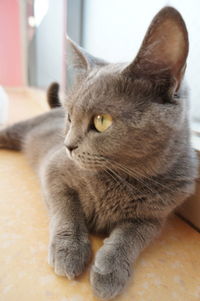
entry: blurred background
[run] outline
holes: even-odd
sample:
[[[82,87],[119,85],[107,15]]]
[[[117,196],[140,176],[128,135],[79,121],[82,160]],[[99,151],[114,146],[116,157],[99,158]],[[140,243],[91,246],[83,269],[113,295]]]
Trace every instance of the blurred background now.
[[[154,15],[165,5],[172,5],[180,11],[186,23],[189,32],[190,48],[186,78],[188,84],[190,88],[191,102],[191,117],[195,127],[199,128],[200,120],[200,9],[200,0],[175,0],[171,1],[161,0],[141,0],[137,1],[129,0],[11,0],[0,0],[0,85],[7,87],[16,87],[29,86],[46,89],[51,82],[58,81],[65,88],[67,88],[66,69],[67,54],[65,44],[65,37],[66,33],[75,41],[93,55],[97,56],[112,62],[129,61],[133,59],[137,52],[149,24]]]

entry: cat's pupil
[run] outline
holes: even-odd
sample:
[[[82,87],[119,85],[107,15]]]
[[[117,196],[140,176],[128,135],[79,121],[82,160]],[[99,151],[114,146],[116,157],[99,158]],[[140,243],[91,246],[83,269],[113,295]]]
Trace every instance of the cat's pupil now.
[[[71,119],[69,114],[68,113],[68,117],[67,117],[69,122],[71,122]]]

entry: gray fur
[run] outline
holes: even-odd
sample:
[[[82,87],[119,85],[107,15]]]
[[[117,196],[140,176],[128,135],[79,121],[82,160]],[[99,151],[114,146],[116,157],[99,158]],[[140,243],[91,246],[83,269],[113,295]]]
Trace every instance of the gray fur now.
[[[163,8],[154,19],[136,59],[130,64],[100,64],[94,58],[89,60],[87,54],[73,44],[73,49],[76,53],[75,59],[81,61],[81,73],[71,92],[67,96],[64,107],[56,108],[45,114],[10,127],[0,132],[0,148],[22,149],[26,154],[39,174],[41,184],[51,220],[50,229],[49,263],[53,266],[57,274],[73,278],[82,273],[89,260],[91,252],[88,232],[107,233],[108,237],[96,255],[91,272],[91,283],[95,294],[104,299],[112,298],[122,291],[132,272],[132,265],[140,253],[159,232],[169,213],[194,191],[194,181],[197,175],[197,161],[190,144],[190,133],[188,125],[188,107],[187,100],[180,85],[187,56],[188,41],[186,28],[180,14],[172,8]],[[93,115],[109,112],[113,118],[113,125],[101,134],[94,130],[91,123]],[[174,31],[182,47],[177,55],[173,56]],[[174,28],[169,36],[169,23]],[[66,146],[75,149],[70,153]],[[164,48],[168,57],[163,57]],[[152,54],[156,51],[156,60]],[[74,65],[80,65],[79,61]]]

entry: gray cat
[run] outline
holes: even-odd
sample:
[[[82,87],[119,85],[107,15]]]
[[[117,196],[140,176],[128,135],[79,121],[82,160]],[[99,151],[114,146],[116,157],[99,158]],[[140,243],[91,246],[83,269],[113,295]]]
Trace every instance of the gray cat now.
[[[35,118],[11,126],[0,132],[0,147],[24,151],[38,172],[50,217],[50,240],[48,260],[58,275],[64,275],[71,279],[81,274],[84,270],[91,256],[91,250],[88,232],[105,233],[109,236],[104,240],[104,244],[96,254],[90,277],[94,293],[101,298],[106,299],[112,298],[121,292],[130,277],[133,264],[140,253],[159,232],[169,213],[194,191],[194,184],[197,173],[197,162],[190,143],[190,133],[188,125],[188,111],[187,98],[181,85],[185,69],[188,50],[188,36],[184,22],[179,12],[170,7],[166,7],[155,16],[148,30],[138,54],[131,64],[110,64],[91,56],[69,40],[68,43],[74,60],[73,65],[76,77],[76,82],[61,107],[56,108],[59,104],[57,94],[58,86],[54,83],[49,90],[49,102],[52,110]]]

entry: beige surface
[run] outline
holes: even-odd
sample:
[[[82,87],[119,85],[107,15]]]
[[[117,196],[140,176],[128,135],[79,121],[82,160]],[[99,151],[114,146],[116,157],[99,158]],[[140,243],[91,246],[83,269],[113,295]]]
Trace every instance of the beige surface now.
[[[74,281],[70,281],[65,278],[56,276],[47,263],[48,225],[48,218],[45,206],[42,201],[38,181],[24,156],[20,153],[0,150],[0,267],[0,301],[45,301],[49,300],[56,301],[93,301],[98,299],[93,297],[89,281],[89,268],[83,276]],[[114,300],[133,301],[171,301],[175,300],[186,301],[200,301],[200,234],[178,218],[173,216],[168,222],[159,238],[145,250],[136,263],[134,276],[123,294]],[[8,92],[11,97],[10,118],[15,120],[31,116],[44,110],[46,105],[35,101],[33,97],[29,97],[29,92],[23,92],[19,90],[19,92]],[[101,246],[102,240],[96,237],[92,237],[93,253]]]

